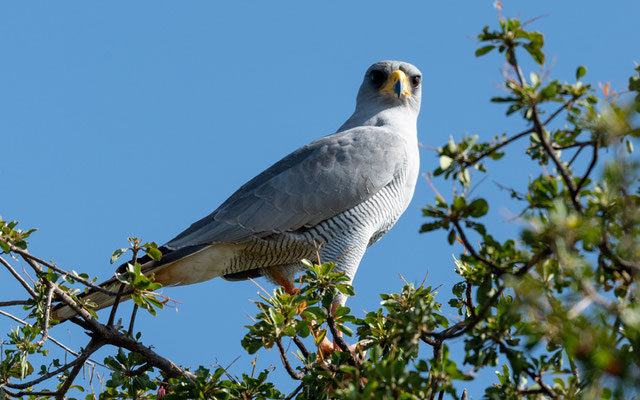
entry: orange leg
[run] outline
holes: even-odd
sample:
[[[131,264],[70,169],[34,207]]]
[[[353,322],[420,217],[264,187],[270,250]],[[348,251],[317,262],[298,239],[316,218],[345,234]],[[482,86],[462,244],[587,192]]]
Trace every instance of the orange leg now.
[[[282,275],[277,269],[273,267],[269,267],[269,271],[274,280],[278,283],[277,284],[283,287],[286,293],[291,295],[296,294],[298,290],[291,281],[282,276]],[[337,348],[336,339],[330,340],[325,337],[318,347],[321,353],[326,356],[330,354]],[[334,303],[331,308],[331,314],[334,315],[338,305]],[[338,335],[342,336],[342,332],[338,332]]]
[[[283,287],[286,293],[291,295],[297,293],[297,289],[292,282],[288,280],[279,273],[275,267],[269,267],[269,271],[271,275],[278,284]]]
[[[277,270],[277,269],[269,266],[269,271],[271,275],[278,285],[282,286],[287,294],[291,295],[297,293],[298,289],[294,286],[292,282],[283,277]],[[335,340],[333,342],[325,337],[318,347],[320,351],[323,355],[328,355],[332,353],[336,347]],[[333,305],[331,310],[332,314],[336,312],[337,305]]]

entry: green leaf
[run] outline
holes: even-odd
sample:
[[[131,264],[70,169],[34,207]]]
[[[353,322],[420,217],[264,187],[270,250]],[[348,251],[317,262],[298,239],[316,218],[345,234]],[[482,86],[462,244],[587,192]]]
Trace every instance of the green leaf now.
[[[493,45],[487,45],[476,50],[475,54],[477,58],[478,57],[484,55],[488,53],[496,47]]]
[[[456,233],[455,229],[451,229],[448,235],[448,241],[450,245],[454,245],[453,244],[455,241],[456,237]]]
[[[466,201],[464,197],[455,197],[454,200],[452,209],[455,211],[459,211],[463,210],[466,206]]]
[[[341,317],[350,313],[350,308],[342,306],[338,306],[333,315],[334,319],[337,319]]]
[[[473,201],[472,201],[468,208],[470,216],[477,218],[485,215],[488,211],[489,207],[487,201],[484,199],[480,198]]]
[[[322,342],[326,336],[327,332],[326,328],[321,330],[316,332],[315,340],[314,341],[316,346],[319,346]]]
[[[343,324],[337,324],[336,329],[345,334],[348,336],[352,336],[353,334],[353,330],[345,325]]]
[[[544,53],[542,52],[540,47],[534,44],[527,44],[523,46],[532,57],[536,63],[540,64],[540,65],[544,64],[545,58]]]
[[[130,250],[127,248],[120,248],[122,249],[118,249],[113,252],[111,257],[110,262],[112,264],[124,253],[128,250]]]
[[[576,79],[578,80],[583,76],[585,75],[587,71],[586,67],[581,65],[581,66],[578,67],[576,71]]]
[[[145,253],[151,258],[154,260],[160,260],[162,257],[162,252],[157,248],[148,248],[150,249],[145,249]]]

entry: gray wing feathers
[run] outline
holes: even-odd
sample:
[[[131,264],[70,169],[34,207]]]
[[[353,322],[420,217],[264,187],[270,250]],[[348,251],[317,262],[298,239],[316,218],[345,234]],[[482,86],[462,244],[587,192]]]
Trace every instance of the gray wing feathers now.
[[[330,135],[313,142],[293,152],[244,185],[211,214],[194,224],[167,244],[172,249],[208,243],[241,242],[251,238],[313,226],[361,203],[392,181],[401,168],[406,165],[407,145],[403,138],[384,128],[378,127],[361,127]]]

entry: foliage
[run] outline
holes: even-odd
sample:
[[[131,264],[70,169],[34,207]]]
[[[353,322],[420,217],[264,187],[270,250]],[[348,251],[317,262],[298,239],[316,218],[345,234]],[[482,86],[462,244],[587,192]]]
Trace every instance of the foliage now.
[[[336,292],[351,296],[354,290],[333,263],[309,263],[296,294],[279,289],[260,296],[255,319],[241,343],[248,352],[276,348],[290,377],[301,382],[287,397],[268,381],[270,370],[233,377],[223,368],[180,368],[141,343],[141,333],[134,335],[135,310],[127,330],[113,324],[118,307],[114,307],[106,323],[99,322],[84,294],[90,289],[133,298],[136,305],[154,315],[166,302],[154,292],[161,286],[143,274],[136,255],[141,250],[154,260],[162,256],[156,245],[131,238],[131,247],[114,251],[112,262],[130,249],[134,257],[117,275],[118,285],[101,289],[85,274],[65,271],[26,252],[31,231],[16,230],[16,222],[0,221],[0,261],[29,295],[29,299],[0,303],[2,307],[21,306],[27,314],[26,322],[0,310],[23,325],[7,334],[0,363],[0,397],[63,398],[73,386],[77,373],[99,347],[109,344],[119,349],[103,361],[111,373],[102,393],[87,393],[84,398],[177,399],[315,399],[319,398],[364,399],[466,398],[461,390],[480,368],[495,367],[498,371],[496,384],[486,383],[485,397],[492,399],[582,398],[627,399],[640,391],[640,316],[637,278],[640,271],[640,207],[639,162],[633,155],[633,143],[640,134],[637,124],[640,107],[640,66],[631,75],[627,94],[616,94],[605,84],[603,98],[597,98],[593,86],[582,81],[588,69],[579,65],[571,83],[548,79],[533,71],[527,80],[517,57],[524,54],[542,66],[545,60],[543,35],[514,19],[500,18],[498,29],[485,27],[479,35],[478,57],[497,51],[507,61],[504,86],[507,95],[491,99],[506,108],[506,115],[520,115],[527,127],[520,133],[498,135],[485,142],[478,135],[449,141],[438,149],[439,167],[432,174],[454,182],[456,188],[449,202],[438,193],[433,204],[424,206],[422,232],[446,230],[449,243],[464,245],[454,265],[461,280],[453,286],[452,296],[443,299],[432,287],[407,283],[399,293],[381,295],[381,307],[362,318],[353,317],[349,308],[332,304]],[[525,225],[519,237],[501,239],[482,222],[491,205],[483,198],[470,195],[474,176],[490,170],[489,159],[499,163],[511,143],[528,140],[523,156],[530,164],[527,188],[503,188],[520,209],[519,220]],[[31,364],[35,354],[48,356],[46,345],[54,341],[47,332],[56,322],[50,311],[53,300],[73,307],[79,316],[69,320],[89,331],[90,343],[66,365],[56,358],[36,368]],[[5,256],[26,260],[38,278],[34,284],[28,283]],[[464,347],[463,365],[459,365],[450,354],[451,346]],[[444,316],[442,300],[461,318],[454,323]],[[327,353],[316,349],[332,337],[336,350]],[[283,345],[292,342],[298,350],[293,363]],[[356,344],[349,347],[342,336],[354,337]],[[600,158],[606,148],[612,156],[603,162]],[[42,384],[55,389],[38,391]]]

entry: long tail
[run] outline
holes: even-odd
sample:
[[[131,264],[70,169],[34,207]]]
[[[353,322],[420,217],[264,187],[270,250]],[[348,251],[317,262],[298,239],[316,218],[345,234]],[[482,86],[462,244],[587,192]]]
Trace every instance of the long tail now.
[[[195,255],[208,245],[202,245],[200,246],[191,246],[172,251],[164,246],[160,248],[163,254],[161,260],[153,260],[147,256],[143,257],[138,260],[142,267],[142,271],[146,276],[160,272],[170,265],[191,255]],[[96,311],[112,306],[115,303],[116,295],[94,289],[90,289],[86,294],[79,296],[82,300],[89,300],[96,305],[92,309]],[[77,315],[77,314],[68,304],[62,303],[54,307],[52,311],[52,318],[62,322]],[[114,276],[98,286],[113,293],[117,293],[119,289],[120,283]],[[165,286],[182,284],[179,282],[174,282],[156,279]],[[124,272],[127,264],[126,263],[119,266],[117,272]],[[130,299],[129,295],[121,295],[120,302]]]
[[[93,289],[89,289],[91,291],[79,297],[85,301],[89,301],[95,304],[95,306],[91,308],[95,311],[97,311],[113,305],[115,301],[116,296]],[[52,318],[62,322],[77,315],[77,313],[68,305],[64,303],[59,303],[52,311]],[[117,292],[118,288],[115,277],[98,285],[107,290]],[[131,297],[127,295],[120,296],[120,302],[128,300]]]

